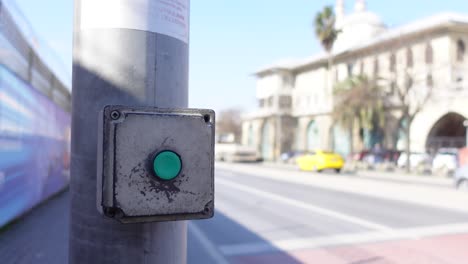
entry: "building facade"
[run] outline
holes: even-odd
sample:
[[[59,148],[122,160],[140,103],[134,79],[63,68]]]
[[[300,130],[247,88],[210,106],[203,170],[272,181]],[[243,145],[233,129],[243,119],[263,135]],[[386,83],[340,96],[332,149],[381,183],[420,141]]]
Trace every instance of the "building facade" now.
[[[266,161],[277,159],[281,153],[294,150],[332,149],[344,155],[349,154],[352,144],[355,150],[371,148],[376,142],[389,149],[404,149],[404,133],[400,132],[398,121],[401,115],[399,109],[387,111],[384,131],[377,141],[362,140],[362,131],[350,131],[337,124],[332,117],[334,105],[333,86],[353,75],[365,75],[379,80],[380,85],[385,87],[386,95],[391,101],[410,76],[412,85],[409,104],[413,107],[429,95],[429,99],[415,117],[410,130],[411,146],[412,151],[422,152],[443,147],[461,147],[465,145],[466,132],[463,123],[468,114],[468,55],[466,48],[468,41],[468,16],[450,13],[443,13],[396,28],[388,28],[375,13],[368,11],[364,0],[356,0],[353,13],[347,14],[342,0],[338,0],[336,5],[337,27],[341,31],[332,51],[332,67],[328,68],[329,55],[324,53],[308,58],[292,61],[284,61],[256,71],[256,97],[258,101],[258,109],[244,116],[242,143],[256,148]]]

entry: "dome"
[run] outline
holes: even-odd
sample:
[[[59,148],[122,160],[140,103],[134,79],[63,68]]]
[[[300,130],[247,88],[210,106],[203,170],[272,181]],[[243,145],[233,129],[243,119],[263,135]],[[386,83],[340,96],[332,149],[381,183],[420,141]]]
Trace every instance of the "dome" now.
[[[381,28],[385,28],[385,25],[380,17],[376,14],[372,12],[368,11],[365,11],[361,12],[353,13],[349,15],[344,17],[342,21],[342,25],[340,26],[347,26],[351,25],[360,24],[370,25]]]
[[[353,47],[369,40],[375,37],[385,31],[386,27],[381,18],[376,14],[366,10],[366,6],[364,1],[357,1],[355,9],[355,12],[344,16],[339,19],[338,20],[335,27],[341,31],[334,45],[333,52],[339,52]]]
[[[353,13],[345,15],[344,0],[337,0],[336,6],[337,14],[336,28],[341,31],[333,47],[333,52],[340,52],[358,45],[375,37],[385,31],[386,27],[381,18],[376,14],[367,10],[367,5],[365,0],[356,0]]]

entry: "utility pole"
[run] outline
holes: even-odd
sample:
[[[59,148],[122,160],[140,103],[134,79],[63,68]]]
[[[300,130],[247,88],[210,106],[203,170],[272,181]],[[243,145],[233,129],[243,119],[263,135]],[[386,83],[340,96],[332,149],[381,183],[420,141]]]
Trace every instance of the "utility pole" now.
[[[466,133],[465,138],[465,147],[468,147],[468,120],[465,120],[463,123],[463,124],[465,128],[465,135]]]
[[[76,0],[75,5],[73,73],[72,144],[71,185],[71,212],[69,256],[69,264],[86,263],[112,264],[125,263],[186,263],[186,240],[187,230],[186,221],[130,224],[122,224],[100,215],[96,208],[96,169],[98,118],[99,112],[107,105],[142,106],[172,108],[186,108],[188,104],[189,0]]]

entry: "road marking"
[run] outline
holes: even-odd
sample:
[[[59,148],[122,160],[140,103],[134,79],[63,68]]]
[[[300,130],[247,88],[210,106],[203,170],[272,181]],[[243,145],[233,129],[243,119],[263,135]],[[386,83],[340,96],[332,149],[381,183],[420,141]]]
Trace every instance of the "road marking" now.
[[[468,212],[468,208],[466,205],[468,202],[468,195],[445,188],[436,189],[425,186],[391,183],[365,179],[356,179],[351,176],[347,177],[311,177],[313,174],[290,169],[283,169],[280,167],[271,167],[256,165],[228,164],[217,163],[217,170],[228,170],[247,175],[247,176],[278,181],[282,182],[300,184],[306,186],[311,186],[324,189],[357,194],[363,196],[374,197],[434,208],[447,209],[463,213]],[[289,171],[290,177],[284,177],[285,171]],[[439,199],[442,195],[445,199]]]
[[[345,221],[353,223],[367,228],[381,231],[386,232],[393,232],[393,229],[387,226],[373,222],[362,219],[354,216],[348,215],[327,209],[320,207],[307,203],[293,199],[288,198],[269,192],[263,191],[227,180],[218,178],[215,182],[244,192],[250,193],[254,195],[264,197],[274,201],[280,202],[289,205],[304,209],[323,215],[339,219]]]
[[[189,222],[188,224],[188,228],[189,232],[191,232],[200,243],[201,245],[213,260],[218,264],[226,264],[230,263],[227,260],[217,248],[208,238],[199,227],[196,226],[196,224]]]
[[[308,239],[292,239],[273,241],[254,243],[249,243],[229,245],[220,245],[219,250],[226,256],[230,256],[265,253],[271,252],[301,250],[302,249],[311,249],[329,246],[345,245],[374,242],[378,242],[399,239],[412,239],[415,237],[423,237],[464,233],[468,233],[468,223],[464,223],[460,224],[447,225],[413,228],[395,230],[391,233],[385,233],[376,231],[353,234],[349,234],[317,237]]]

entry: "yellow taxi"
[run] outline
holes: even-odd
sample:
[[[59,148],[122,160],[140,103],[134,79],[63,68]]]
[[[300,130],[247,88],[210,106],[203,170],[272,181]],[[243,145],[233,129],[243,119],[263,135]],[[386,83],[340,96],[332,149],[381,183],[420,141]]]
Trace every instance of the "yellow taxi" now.
[[[343,167],[345,163],[343,158],[339,154],[322,150],[315,150],[317,151],[307,153],[297,158],[296,162],[300,169],[304,171],[315,171],[320,172],[326,169],[333,169],[337,172],[340,172]]]

